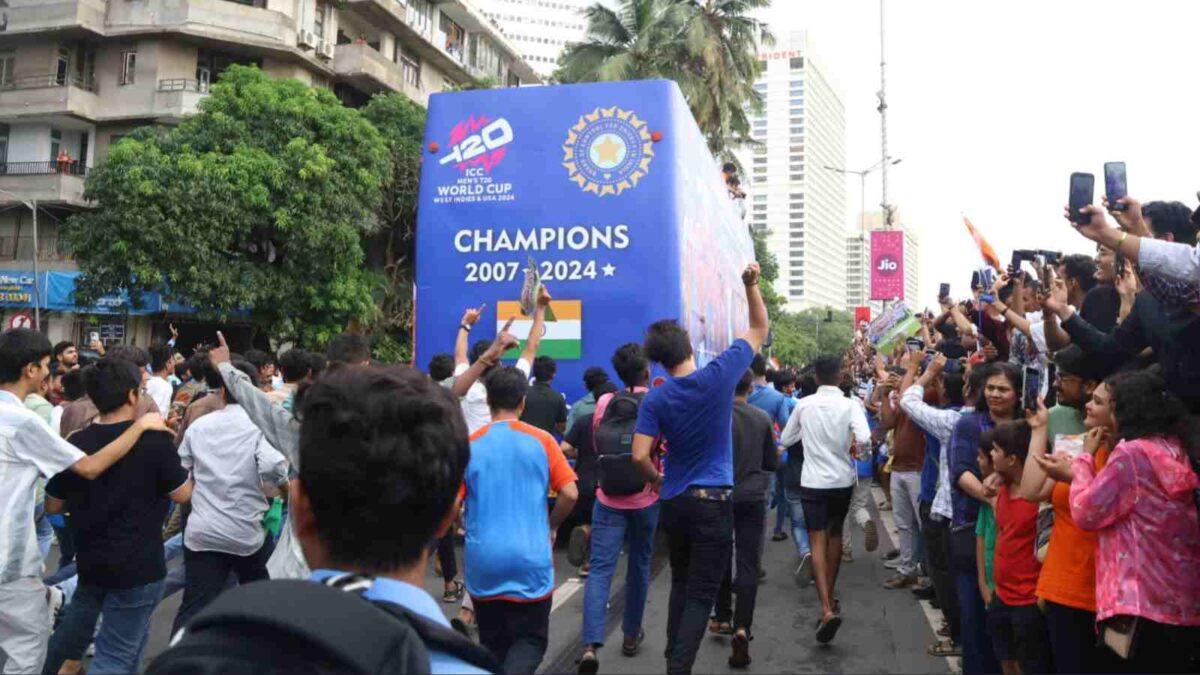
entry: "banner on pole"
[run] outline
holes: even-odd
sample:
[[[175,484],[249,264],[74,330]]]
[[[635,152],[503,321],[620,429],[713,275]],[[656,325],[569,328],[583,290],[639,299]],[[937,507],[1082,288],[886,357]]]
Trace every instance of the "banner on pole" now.
[[[871,287],[870,300],[904,300],[904,247],[903,232],[898,230],[876,230],[871,233]]]

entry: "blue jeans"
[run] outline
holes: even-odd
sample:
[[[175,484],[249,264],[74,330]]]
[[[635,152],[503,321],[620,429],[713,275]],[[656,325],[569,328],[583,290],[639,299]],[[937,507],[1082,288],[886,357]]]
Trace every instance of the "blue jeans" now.
[[[56,673],[64,660],[81,660],[92,638],[98,618],[102,615],[103,621],[95,640],[95,656],[87,672],[96,674],[139,672],[148,637],[151,617],[162,593],[164,583],[160,580],[149,584],[126,589],[113,590],[81,583],[66,610],[61,625],[50,637],[47,660],[43,672]]]
[[[951,529],[951,563],[959,605],[961,630],[962,665],[964,675],[975,675],[981,673],[995,673],[1000,671],[991,640],[986,631],[986,608],[979,590],[977,571],[975,571],[976,557],[974,529],[968,526]]]
[[[798,494],[792,495],[785,487],[784,491],[792,526],[792,537],[800,559],[810,553],[809,539],[802,504]]]
[[[590,573],[585,586],[582,643],[600,645],[604,643],[607,608],[612,582],[623,544],[628,536],[629,552],[625,584],[625,605],[622,629],[625,637],[634,638],[640,634],[650,579],[650,565],[660,507],[657,503],[643,509],[613,509],[597,501],[593,509],[591,535]]]
[[[785,531],[785,520],[790,518],[790,514],[785,495],[785,491],[783,475],[784,468],[782,466],[779,470],[771,476],[771,482],[770,493],[772,496],[771,507],[777,509],[776,523],[774,529],[773,534],[779,534]]]

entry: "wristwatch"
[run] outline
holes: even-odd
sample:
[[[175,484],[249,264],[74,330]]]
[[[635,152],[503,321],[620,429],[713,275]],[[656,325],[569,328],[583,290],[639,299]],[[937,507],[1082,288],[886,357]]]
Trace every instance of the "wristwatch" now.
[[[460,329],[470,333],[473,327],[465,323],[461,323],[463,324],[460,324]]]

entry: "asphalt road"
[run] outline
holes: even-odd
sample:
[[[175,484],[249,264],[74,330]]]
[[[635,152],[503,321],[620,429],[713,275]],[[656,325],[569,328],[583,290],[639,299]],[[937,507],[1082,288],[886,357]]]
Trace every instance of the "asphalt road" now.
[[[880,550],[870,554],[861,549],[861,532],[855,532],[856,562],[843,565],[838,587],[845,622],[832,645],[817,645],[813,628],[820,611],[814,588],[798,589],[791,578],[797,562],[793,542],[766,542],[763,564],[768,576],[760,583],[755,620],[755,638],[751,645],[752,664],[747,673],[847,672],[952,673],[956,664],[926,656],[925,647],[933,638],[933,627],[940,615],[918,601],[906,590],[888,591],[881,584],[892,573],[883,566],[882,555],[893,547],[896,536],[889,513],[882,513]],[[647,637],[639,655],[629,659],[620,654],[620,619],[623,596],[623,560],[614,583],[610,603],[607,646],[600,651],[601,673],[644,673],[665,671],[663,655],[670,576],[661,542],[653,566],[654,572],[644,622]],[[583,583],[561,549],[555,553],[557,587],[553,603],[548,649],[540,673],[574,672],[582,617]],[[170,628],[182,596],[181,592],[163,600],[154,615],[145,659],[148,663],[168,645]],[[729,653],[728,637],[706,635],[697,657],[694,672],[715,673],[735,672],[726,664]],[[431,567],[424,588],[440,600],[443,585]],[[441,604],[447,617],[455,616],[458,604]]]

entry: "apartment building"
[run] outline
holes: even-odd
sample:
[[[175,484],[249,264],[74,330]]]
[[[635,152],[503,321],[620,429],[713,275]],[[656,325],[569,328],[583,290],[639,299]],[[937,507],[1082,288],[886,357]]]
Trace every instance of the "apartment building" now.
[[[30,204],[38,204],[37,257],[41,274],[73,275],[75,267],[58,245],[58,225],[75,210],[89,207],[82,193],[87,172],[103,160],[112,142],[146,124],[171,124],[194,112],[222,72],[232,64],[255,64],[269,74],[331,89],[349,106],[361,105],[377,92],[398,91],[424,105],[432,93],[464,85],[516,86],[541,82],[539,76],[507,38],[468,0],[5,0],[0,3],[0,308],[5,309],[5,328],[32,304],[34,241]],[[48,331],[52,339],[84,340],[97,321],[51,311]],[[48,280],[39,277],[39,296],[46,307]],[[104,306],[120,308],[119,298]]]

